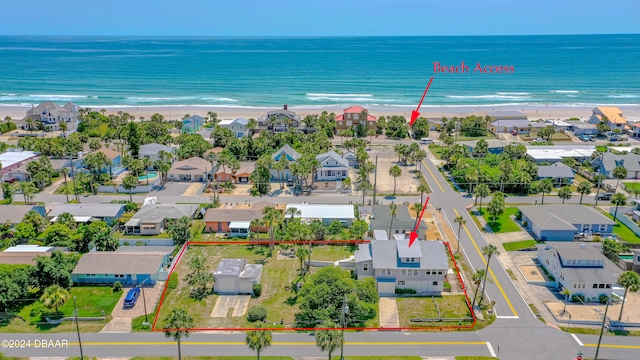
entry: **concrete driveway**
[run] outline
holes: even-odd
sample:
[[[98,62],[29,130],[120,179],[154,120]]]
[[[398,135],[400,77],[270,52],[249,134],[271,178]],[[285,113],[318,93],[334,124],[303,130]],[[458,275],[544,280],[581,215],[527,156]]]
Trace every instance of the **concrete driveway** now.
[[[400,326],[398,312],[397,303],[395,298],[391,298],[381,297],[379,303],[379,310],[380,328],[396,328]]]
[[[141,294],[133,308],[124,308],[124,299],[131,286],[127,287],[123,288],[123,293],[118,302],[111,313],[112,319],[100,332],[113,333],[131,332],[131,322],[133,318],[145,315],[145,310],[144,306],[145,300]],[[147,314],[152,314],[163,288],[164,284],[163,282],[157,282],[154,287],[148,286],[144,287],[144,296],[146,299],[146,308]]]
[[[219,296],[213,309],[211,313],[210,317],[227,317],[231,309],[232,311],[231,317],[242,316],[247,312],[251,295],[223,295]]]

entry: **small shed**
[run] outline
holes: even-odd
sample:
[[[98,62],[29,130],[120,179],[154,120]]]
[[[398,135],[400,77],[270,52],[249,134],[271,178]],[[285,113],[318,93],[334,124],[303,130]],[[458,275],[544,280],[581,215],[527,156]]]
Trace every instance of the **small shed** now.
[[[219,264],[214,273],[214,291],[219,294],[253,294],[253,285],[260,283],[263,267],[263,265],[257,264],[247,264],[246,259],[222,259]]]
[[[250,221],[233,221],[229,223],[229,237],[249,237],[250,227]]]

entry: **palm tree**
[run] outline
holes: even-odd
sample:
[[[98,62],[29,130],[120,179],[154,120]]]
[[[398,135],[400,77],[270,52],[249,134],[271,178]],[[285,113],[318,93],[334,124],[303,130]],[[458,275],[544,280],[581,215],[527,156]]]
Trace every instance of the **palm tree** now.
[[[394,179],[394,188],[393,195],[397,194],[396,193],[396,182],[398,177],[401,176],[402,172],[401,168],[397,165],[395,165],[390,168],[389,173]]]
[[[479,210],[482,214],[482,199],[490,195],[491,191],[488,185],[486,184],[479,184],[476,188],[475,190],[476,200],[480,199],[479,204]]]
[[[274,251],[275,232],[276,228],[283,222],[284,218],[282,212],[270,206],[266,206],[262,211],[263,217],[263,222],[268,228],[269,235],[270,241],[270,251]]]
[[[67,290],[56,284],[50,286],[45,289],[43,294],[40,299],[43,304],[45,308],[50,309],[54,308],[56,313],[58,312],[58,308],[63,305],[67,301],[69,297],[69,293]]]
[[[590,194],[591,192],[591,183],[588,181],[583,181],[578,184],[577,190],[581,195],[580,200],[580,204],[582,204],[584,194]]]
[[[500,253],[496,246],[490,244],[488,245],[483,247],[483,253],[487,258],[485,273],[485,277],[484,277],[481,295],[479,302],[479,305],[482,301],[484,296],[485,291],[485,287],[488,274],[490,261],[493,256],[497,256],[501,254]]]
[[[620,322],[621,320],[625,302],[628,291],[637,292],[640,288],[640,276],[636,273],[632,271],[625,271],[619,276],[617,281],[619,285],[625,288],[625,292],[623,298],[622,305],[619,316],[618,321]]]
[[[558,192],[558,198],[559,196],[562,200],[562,204],[564,204],[565,200],[570,199],[572,196],[572,192],[570,187],[569,186],[565,186],[561,188],[560,188]]]
[[[249,348],[257,352],[257,359],[260,360],[260,352],[265,349],[271,345],[272,337],[272,331],[268,330],[264,330],[260,329],[264,326],[259,325],[256,330],[252,330],[247,332],[246,337],[246,343]]]
[[[328,352],[328,359],[331,360],[332,358],[332,353],[337,349],[341,347],[344,341],[344,333],[339,330],[334,329],[338,327],[333,321],[327,321],[322,324],[322,328],[315,331],[315,338],[317,347],[323,352]]]
[[[173,338],[173,340],[177,341],[178,349],[178,358],[181,360],[181,346],[180,342],[182,337],[189,337],[189,329],[193,327],[194,322],[193,318],[189,315],[185,309],[181,308],[175,308],[164,318],[164,333],[167,338]]]
[[[480,290],[480,285],[482,281],[485,277],[486,272],[482,269],[478,269],[480,270],[476,270],[472,277],[472,281],[476,286],[476,290],[475,288],[473,300],[471,304],[472,308],[475,306],[475,302],[477,295],[479,288]]]
[[[124,178],[122,182],[122,186],[127,190],[128,190],[130,198],[130,202],[133,202],[132,197],[132,190],[136,188],[138,185],[138,179],[135,175],[127,174]]]
[[[286,215],[291,217],[289,221],[293,221],[295,216],[301,216],[301,211],[294,207],[290,207],[286,209]]]
[[[411,204],[411,208],[415,211],[418,217],[423,208],[423,204],[421,203],[416,203],[412,205]]]
[[[623,166],[621,165],[616,167],[615,167],[613,171],[613,175],[616,179],[617,178],[616,188],[615,188],[614,192],[617,190],[620,180],[626,178],[628,173],[627,169]]]
[[[142,159],[142,161],[144,168],[144,173],[146,176],[146,185],[149,185],[149,181],[148,170],[151,166],[152,164],[152,162],[150,158],[145,157],[145,158]]]
[[[38,190],[36,186],[31,182],[26,182],[22,181],[24,182],[18,182],[13,184],[12,192],[16,193],[20,193],[23,195],[25,204],[29,204],[29,200]]]
[[[455,224],[456,223],[458,223],[458,235],[457,239],[458,243],[456,253],[458,253],[460,249],[460,233],[462,226],[466,224],[466,220],[460,215],[454,219]]]
[[[429,191],[430,190],[429,186],[425,183],[421,183],[417,188],[417,192],[418,190],[420,193],[421,199],[420,203],[424,204],[423,198],[423,194]]]
[[[300,262],[300,274],[304,277],[306,273],[304,265],[304,260],[306,256],[307,256],[309,252],[308,249],[303,246],[298,246],[296,249],[296,256],[297,258]]]
[[[627,201],[627,196],[621,193],[617,193],[612,196],[611,200],[611,204],[616,206],[615,207],[614,218],[614,222],[616,221],[617,215],[618,207],[626,205]]]
[[[258,243],[260,240],[260,233],[258,230],[258,228],[263,226],[263,223],[261,219],[257,218],[250,221],[250,228],[254,228],[256,229],[255,233],[256,232]]]
[[[395,217],[397,216],[398,212],[397,206],[393,201],[389,206],[389,214],[391,218],[389,232],[389,238],[390,240],[392,236],[393,222]]]
[[[553,187],[552,181],[550,178],[546,178],[542,180],[538,184],[537,188],[537,192],[541,192],[542,194],[542,198],[541,205],[545,204],[544,203],[544,198],[546,193],[550,193],[552,191]]]
[[[565,296],[564,306],[563,309],[562,314],[565,314],[566,310],[566,305],[570,298],[571,292],[568,288],[564,288],[560,294]]]
[[[371,150],[371,147],[372,137],[376,135],[376,131],[372,129],[369,129],[367,132],[368,137],[369,135],[369,150]]]

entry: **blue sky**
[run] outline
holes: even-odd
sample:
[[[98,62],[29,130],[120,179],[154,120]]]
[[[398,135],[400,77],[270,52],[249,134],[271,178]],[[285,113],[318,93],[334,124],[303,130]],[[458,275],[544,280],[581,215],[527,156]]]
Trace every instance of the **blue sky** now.
[[[340,36],[415,35],[496,35],[640,33],[640,1],[633,0],[394,0],[13,0],[3,2],[0,14],[0,35],[137,35],[178,36]]]

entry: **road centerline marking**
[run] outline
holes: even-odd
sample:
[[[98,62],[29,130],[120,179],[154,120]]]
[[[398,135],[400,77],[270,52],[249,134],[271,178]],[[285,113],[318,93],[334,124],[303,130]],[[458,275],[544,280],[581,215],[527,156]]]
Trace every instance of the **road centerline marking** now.
[[[436,184],[440,189],[442,193],[445,193],[445,191],[443,187],[435,176],[434,174],[424,160],[422,160],[422,165],[425,166],[425,167],[430,174],[433,179],[436,183]]]
[[[489,267],[489,273],[492,279],[498,288],[503,297],[507,303],[514,316],[518,316],[518,314],[510,301],[501,285],[497,279],[491,267]],[[486,267],[487,263],[485,258],[472,235],[465,224],[461,227],[463,227],[467,235],[470,239],[476,250]],[[453,208],[456,217],[461,215],[456,208]]]

